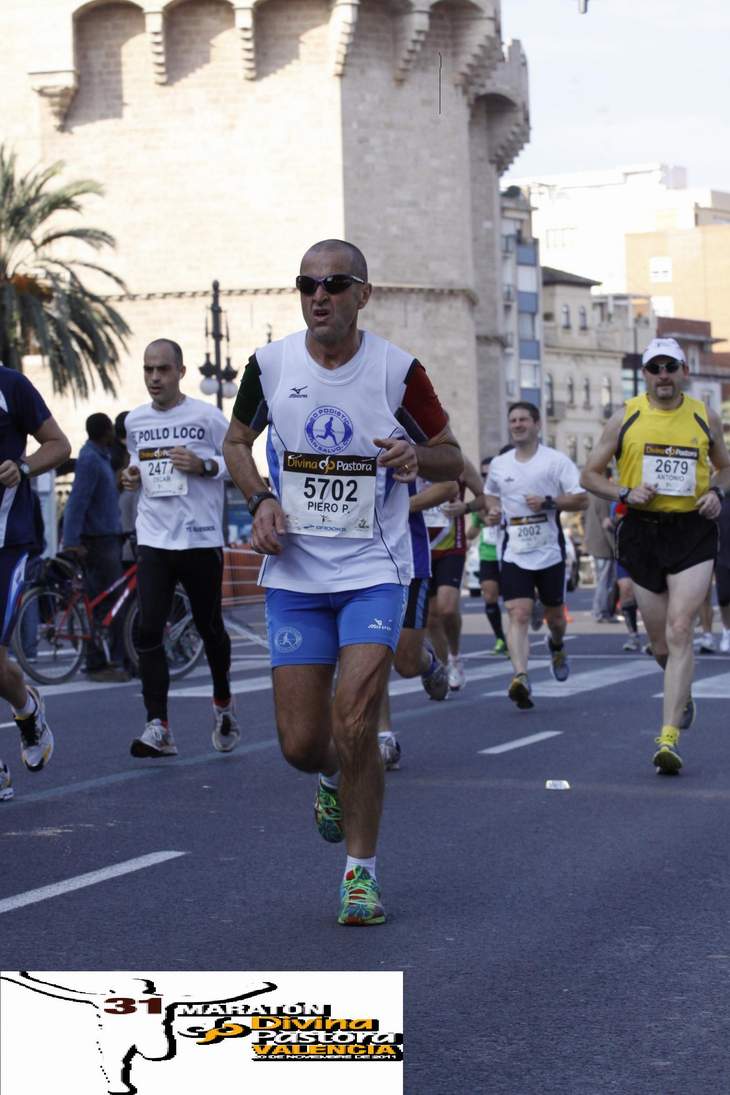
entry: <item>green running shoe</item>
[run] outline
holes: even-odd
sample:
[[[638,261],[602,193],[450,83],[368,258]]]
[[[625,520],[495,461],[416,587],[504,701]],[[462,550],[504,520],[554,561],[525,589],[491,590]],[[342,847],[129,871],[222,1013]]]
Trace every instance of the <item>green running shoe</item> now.
[[[331,843],[340,843],[344,838],[343,813],[338,791],[332,788],[327,787],[319,780],[314,805],[314,815],[318,830],[323,839]]]
[[[358,866],[347,873],[340,887],[340,910],[337,923],[354,926],[365,926],[385,923],[386,918],[377,882],[366,868]]]
[[[493,656],[496,655],[509,656],[509,654],[505,640],[500,639],[496,639],[495,644],[491,652]]]
[[[682,761],[677,749],[680,731],[672,726],[664,726],[659,737],[655,739],[659,747],[653,758],[653,763],[659,771],[665,774],[677,774],[682,766]]]

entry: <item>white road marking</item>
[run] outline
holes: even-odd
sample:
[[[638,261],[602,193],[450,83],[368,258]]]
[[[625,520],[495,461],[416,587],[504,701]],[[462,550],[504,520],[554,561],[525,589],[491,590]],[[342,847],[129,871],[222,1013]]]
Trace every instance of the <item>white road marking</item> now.
[[[160,851],[68,879],[64,881],[28,891],[0,901],[0,913],[11,911],[18,908],[58,896],[155,865],[188,854],[187,852],[173,851]]]
[[[478,751],[481,754],[487,754],[494,755],[504,753],[508,751],[526,746],[562,734],[562,731],[545,731],[505,743]]]
[[[694,698],[713,699],[726,699],[730,698],[730,672],[717,675],[705,678],[699,681],[695,681],[692,686],[692,694]],[[655,694],[654,698],[661,698],[663,694],[662,692]]]
[[[629,662],[571,675],[565,683],[550,679],[532,685],[532,697],[551,698],[563,698],[606,687],[651,674],[662,672],[654,662],[643,662],[633,660]],[[502,692],[487,692],[485,696],[500,696]]]

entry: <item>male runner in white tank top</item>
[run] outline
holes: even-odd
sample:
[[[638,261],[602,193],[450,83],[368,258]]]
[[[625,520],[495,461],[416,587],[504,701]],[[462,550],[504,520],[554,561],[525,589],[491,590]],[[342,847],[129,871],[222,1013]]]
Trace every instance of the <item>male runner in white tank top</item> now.
[[[265,556],[260,579],[266,590],[277,724],[283,755],[293,767],[321,774],[314,809],[320,834],[332,843],[346,839],[348,856],[340,896],[340,924],[381,924],[385,918],[374,864],[385,777],[377,739],[378,710],[398,640],[413,564],[407,484],[419,474],[436,481],[456,479],[463,467],[462,455],[423,367],[413,357],[370,332],[358,330],[358,315],[370,297],[366,260],[358,248],[344,241],[327,240],[313,246],[304,256],[297,282],[307,329],[257,350],[246,367],[223,452],[232,477],[247,497],[254,520],[251,545]],[[251,453],[254,440],[268,423],[267,452],[271,490],[259,475]],[[334,670],[340,665],[333,699]]]

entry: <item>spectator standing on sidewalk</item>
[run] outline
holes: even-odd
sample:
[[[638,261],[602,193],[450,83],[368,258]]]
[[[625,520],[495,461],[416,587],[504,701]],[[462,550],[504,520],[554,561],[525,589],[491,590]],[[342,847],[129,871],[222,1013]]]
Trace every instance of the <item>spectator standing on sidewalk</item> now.
[[[122,575],[121,538],[118,481],[112,468],[111,453],[116,437],[111,419],[104,413],[95,413],[86,419],[87,442],[81,448],[77,461],[74,481],[64,513],[63,532],[64,550],[76,553],[84,563],[87,593],[92,600]],[[112,632],[111,658],[108,662],[104,649],[93,641],[86,644],[86,673],[92,681],[117,681],[130,679],[123,665],[123,651],[121,630],[117,625]]]
[[[611,502],[591,494],[588,507],[584,515],[584,527],[583,550],[593,557],[596,584],[592,608],[593,618],[599,622],[612,621],[614,617],[613,608],[613,593],[616,575],[614,525],[611,516]]]

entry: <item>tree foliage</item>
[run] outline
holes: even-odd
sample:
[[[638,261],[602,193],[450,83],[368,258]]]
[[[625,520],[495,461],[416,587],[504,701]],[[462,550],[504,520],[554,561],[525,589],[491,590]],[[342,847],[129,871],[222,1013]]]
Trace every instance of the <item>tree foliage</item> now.
[[[86,398],[98,379],[104,391],[114,395],[120,349],[124,349],[130,330],[120,314],[105,297],[89,289],[81,279],[84,271],[110,279],[119,293],[127,290],[121,279],[98,263],[67,256],[78,253],[80,244],[97,252],[116,245],[113,237],[102,229],[72,224],[68,214],[82,214],[83,197],[102,194],[102,188],[90,179],[60,184],[61,162],[20,175],[15,154],[0,144],[0,361],[7,366],[22,371],[23,355],[40,352],[51,373],[53,391]]]

